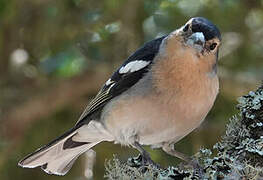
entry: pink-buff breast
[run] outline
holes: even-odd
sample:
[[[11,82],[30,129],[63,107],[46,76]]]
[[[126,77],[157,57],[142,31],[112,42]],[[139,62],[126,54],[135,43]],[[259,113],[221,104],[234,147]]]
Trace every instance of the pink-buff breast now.
[[[106,128],[114,135],[116,142],[123,144],[130,144],[136,140],[145,145],[154,145],[166,142],[176,142],[200,125],[213,105],[217,95],[219,87],[218,78],[215,73],[213,75],[212,70],[215,61],[214,56],[206,56],[206,60],[192,54],[191,49],[184,48],[179,50],[172,54],[166,53],[166,57],[159,56],[160,60],[157,61],[152,67],[151,89],[146,93],[138,93],[134,95],[128,94],[121,95],[111,102],[105,109],[103,116]]]

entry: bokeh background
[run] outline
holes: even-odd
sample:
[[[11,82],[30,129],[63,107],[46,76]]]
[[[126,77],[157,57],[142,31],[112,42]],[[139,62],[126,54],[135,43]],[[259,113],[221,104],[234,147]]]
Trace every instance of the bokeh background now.
[[[172,31],[186,22],[191,16],[203,16],[214,22],[222,32],[223,40],[220,53],[219,69],[220,81],[220,93],[212,110],[201,127],[176,144],[177,149],[190,155],[198,151],[200,147],[212,148],[224,132],[228,119],[237,112],[235,108],[236,98],[254,89],[259,85],[262,78],[263,40],[263,0],[116,0],[0,0],[0,180],[24,179],[77,180],[85,179],[84,172],[85,158],[81,157],[74,165],[72,170],[65,177],[51,176],[38,169],[24,169],[17,167],[17,161],[27,154],[61,134],[75,124],[81,112],[115,68],[137,48],[147,41]],[[97,156],[96,163],[94,167],[94,179],[103,179],[105,159],[111,159],[115,153],[124,162],[128,157],[137,155],[137,151],[109,143],[104,143],[96,146]],[[178,160],[167,155],[160,150],[153,150],[147,148],[153,159],[163,166],[168,166],[179,162]]]

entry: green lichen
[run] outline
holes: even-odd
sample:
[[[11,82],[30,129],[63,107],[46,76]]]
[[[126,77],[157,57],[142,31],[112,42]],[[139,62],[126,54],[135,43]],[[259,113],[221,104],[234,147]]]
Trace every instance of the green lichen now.
[[[120,161],[119,159],[114,156],[114,158],[113,159],[108,161],[105,163],[105,167],[106,173],[104,177],[107,179],[112,180],[128,180],[132,179],[141,180],[149,180],[156,179],[159,173],[160,169],[157,168],[153,166],[142,167],[144,166],[138,167],[133,167],[129,166],[125,161],[125,163]]]

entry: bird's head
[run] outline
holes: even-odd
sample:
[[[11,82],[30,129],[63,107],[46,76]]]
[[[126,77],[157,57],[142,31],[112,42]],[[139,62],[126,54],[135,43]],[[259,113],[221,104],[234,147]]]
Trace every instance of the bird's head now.
[[[167,38],[168,41],[174,39],[179,40],[184,47],[187,48],[193,49],[199,57],[200,56],[215,55],[217,59],[218,55],[218,49],[220,45],[221,41],[221,35],[219,30],[213,23],[206,19],[202,17],[195,17],[190,19],[187,23],[180,28],[170,34]],[[170,42],[165,42],[168,43]]]

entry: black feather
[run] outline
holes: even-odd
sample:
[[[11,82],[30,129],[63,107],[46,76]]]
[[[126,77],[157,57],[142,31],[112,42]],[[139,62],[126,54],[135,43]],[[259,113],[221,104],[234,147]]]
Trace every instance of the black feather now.
[[[68,149],[80,146],[87,144],[89,143],[87,142],[77,142],[72,140],[72,137],[75,135],[73,135],[65,141],[63,145],[63,149]]]

